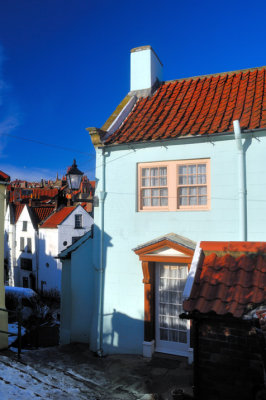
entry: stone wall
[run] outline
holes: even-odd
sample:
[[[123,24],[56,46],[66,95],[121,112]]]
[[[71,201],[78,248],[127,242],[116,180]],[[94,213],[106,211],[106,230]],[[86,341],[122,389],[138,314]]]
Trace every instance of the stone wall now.
[[[262,355],[264,338],[260,330],[249,322],[235,319],[203,319],[198,322],[197,347],[198,351],[195,355],[195,369],[196,379],[195,383],[198,390],[198,398],[206,400],[229,400],[233,399],[250,400],[255,399],[255,394],[263,385],[264,378],[263,374],[264,368]]]

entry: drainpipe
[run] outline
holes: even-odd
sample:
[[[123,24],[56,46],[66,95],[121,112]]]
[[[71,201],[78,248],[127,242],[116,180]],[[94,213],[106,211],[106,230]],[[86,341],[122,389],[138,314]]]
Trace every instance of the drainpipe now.
[[[99,280],[99,306],[98,321],[99,343],[97,353],[101,358],[103,355],[103,308],[104,286],[104,202],[106,193],[105,190],[105,151],[103,147],[102,152],[102,167],[101,186],[99,194],[100,216],[100,256],[99,275],[100,273]]]
[[[238,154],[238,184],[239,190],[238,188],[239,210],[239,240],[243,241],[247,241],[247,231],[246,208],[246,196],[245,173],[245,168],[244,151],[242,141],[241,131],[240,127],[239,120],[233,121],[235,138]]]

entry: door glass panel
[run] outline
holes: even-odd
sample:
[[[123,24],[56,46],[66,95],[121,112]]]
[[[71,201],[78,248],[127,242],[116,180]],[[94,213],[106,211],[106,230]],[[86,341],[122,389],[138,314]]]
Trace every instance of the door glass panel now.
[[[159,326],[160,340],[165,341],[172,342],[187,343],[187,321],[179,319],[179,316],[182,312],[182,294],[185,286],[187,275],[187,266],[183,265],[166,265],[160,264],[159,277],[159,305],[158,309],[159,313]]]

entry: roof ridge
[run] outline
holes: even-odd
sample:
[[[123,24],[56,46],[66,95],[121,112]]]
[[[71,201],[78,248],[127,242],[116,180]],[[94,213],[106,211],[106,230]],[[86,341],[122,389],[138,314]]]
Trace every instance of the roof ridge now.
[[[187,81],[193,79],[202,79],[210,77],[221,76],[230,75],[240,73],[248,72],[252,72],[256,70],[258,71],[259,70],[266,69],[266,64],[265,66],[253,67],[242,69],[237,70],[233,71],[227,71],[223,72],[206,74],[202,75],[198,75],[190,77],[181,78],[170,80],[165,81],[161,82],[161,85],[169,83],[173,83],[183,81]]]

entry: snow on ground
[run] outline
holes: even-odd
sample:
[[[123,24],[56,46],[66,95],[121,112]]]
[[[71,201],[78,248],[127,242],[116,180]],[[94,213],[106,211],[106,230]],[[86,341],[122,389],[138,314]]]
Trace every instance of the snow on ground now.
[[[18,400],[41,399],[69,400],[76,399],[87,399],[94,400],[100,398],[92,392],[84,394],[81,385],[70,377],[65,375],[63,371],[54,370],[50,369],[49,374],[45,372],[36,370],[36,369],[4,356],[0,356],[1,369],[0,380],[0,400]]]
[[[8,332],[15,335],[16,336],[10,335],[8,337],[8,346],[10,346],[16,341],[18,332],[18,322],[13,322],[15,323],[9,323],[8,326]],[[22,326],[21,327],[21,336],[22,336],[26,333],[26,329]]]
[[[171,398],[170,391],[175,387],[183,388],[187,393],[191,393],[192,377],[192,370],[185,359],[156,358],[151,360],[145,359],[141,356],[119,355],[109,356],[102,358],[96,357],[89,349],[88,345],[82,344],[71,344],[71,345],[42,348],[25,352],[19,361],[14,353],[7,351],[0,352],[0,400],[33,400],[37,399],[72,400],[151,400],[157,398],[152,395],[160,392],[160,399],[165,400]]]

